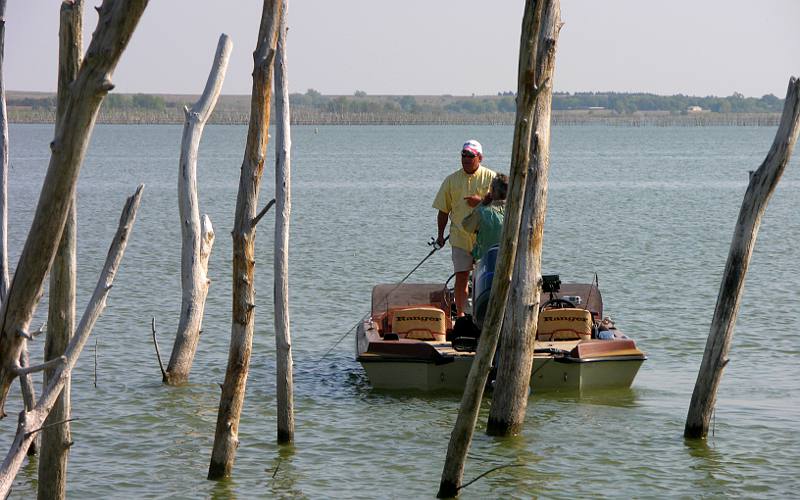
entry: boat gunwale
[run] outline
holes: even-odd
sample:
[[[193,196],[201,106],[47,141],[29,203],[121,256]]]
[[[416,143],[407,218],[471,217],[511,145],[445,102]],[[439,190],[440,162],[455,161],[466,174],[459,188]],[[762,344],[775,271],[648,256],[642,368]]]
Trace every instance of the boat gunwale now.
[[[568,356],[558,357],[547,357],[533,358],[542,360],[551,359],[558,362],[565,363],[585,363],[592,362],[615,361],[636,361],[643,362],[649,358],[644,354],[640,355],[607,356],[603,357],[583,358],[576,358]]]

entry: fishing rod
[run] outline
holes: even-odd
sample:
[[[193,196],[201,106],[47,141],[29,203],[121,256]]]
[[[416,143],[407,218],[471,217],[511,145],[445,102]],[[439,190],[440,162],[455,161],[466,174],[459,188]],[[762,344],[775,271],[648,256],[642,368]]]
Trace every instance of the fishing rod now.
[[[399,282],[383,297],[386,299],[401,285],[429,258],[437,251],[442,248],[449,238],[449,235],[444,238],[442,245],[439,245],[434,237],[426,244],[433,247],[431,251]],[[320,361],[326,357],[330,352],[360,324],[369,316],[371,315],[371,311],[364,315],[361,319],[334,343],[323,355],[320,359]]]
[[[444,238],[442,246],[438,245],[437,241],[431,236],[431,240],[426,244],[433,247],[429,254],[420,261],[403,279],[399,282],[395,288],[391,290],[387,296],[390,294],[415,272],[423,263],[437,251],[443,247],[445,242],[449,239],[449,235]]]
[[[594,286],[590,286],[589,293],[587,294],[586,303],[584,309],[584,310],[588,310],[589,304],[589,300],[591,296],[594,289],[595,288],[599,290],[599,286],[598,275],[596,271],[594,274],[594,278],[592,282]]]

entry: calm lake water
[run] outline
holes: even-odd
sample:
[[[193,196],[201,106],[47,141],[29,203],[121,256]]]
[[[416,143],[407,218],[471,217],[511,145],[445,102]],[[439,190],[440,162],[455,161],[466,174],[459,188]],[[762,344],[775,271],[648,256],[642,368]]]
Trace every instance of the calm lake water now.
[[[211,290],[191,384],[178,388],[163,387],[151,339],[150,320],[155,315],[163,357],[169,358],[180,307],[180,232],[176,192],[181,126],[97,126],[78,186],[79,315],[92,291],[125,200],[142,181],[147,184],[133,234],[107,306],[73,374],[73,445],[70,456],[68,494],[74,498],[432,498],[437,490],[449,437],[459,408],[459,395],[387,394],[371,390],[355,358],[352,334],[323,356],[368,310],[372,284],[399,280],[427,254],[437,215],[430,205],[443,177],[460,166],[457,155],[462,141],[475,137],[484,144],[486,166],[508,173],[512,135],[511,127],[294,127],[290,284],[295,383],[296,447],[276,446],[275,360],[272,282],[273,213],[262,221],[258,231],[256,332],[234,477],[221,483],[206,480],[230,335],[231,229],[246,129],[240,126],[207,126],[200,151],[199,180],[201,210],[211,216],[217,235],[210,263]],[[751,170],[758,168],[773,140],[774,128],[649,128],[554,127],[543,269],[568,281],[589,281],[597,273],[608,311],[650,356],[631,389],[590,394],[531,395],[524,432],[513,438],[490,438],[483,432],[490,402],[485,400],[464,480],[503,464],[522,464],[494,472],[464,490],[463,498],[554,497],[793,497],[800,485],[800,347],[795,337],[800,319],[800,216],[800,163],[797,151],[764,216],[748,276],[728,367],[721,385],[712,434],[705,443],[686,443],[681,435],[705,343],[734,225]],[[49,158],[50,125],[12,125],[9,222],[11,267],[16,266]],[[450,274],[449,254],[433,256],[413,277],[419,281],[444,281]],[[29,498],[36,494],[36,459],[18,474],[12,498]],[[1,426],[2,442],[10,445],[20,404],[16,383]],[[274,177],[271,167],[265,176],[260,204],[272,198]],[[32,347],[32,360],[41,359],[41,340]],[[44,303],[37,310],[37,326],[47,314]]]

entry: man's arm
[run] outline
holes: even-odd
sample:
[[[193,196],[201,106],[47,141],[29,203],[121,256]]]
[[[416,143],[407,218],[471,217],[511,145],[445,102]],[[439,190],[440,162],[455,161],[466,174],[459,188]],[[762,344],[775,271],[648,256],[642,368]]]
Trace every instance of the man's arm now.
[[[464,198],[469,206],[473,208],[479,205],[483,200],[483,198],[479,195],[475,194],[475,195],[468,196],[464,197]]]
[[[437,216],[437,222],[438,230],[436,244],[443,247],[445,242],[444,237],[444,232],[448,222],[449,214],[440,210]]]
[[[464,218],[461,225],[467,232],[474,233],[478,231],[480,223],[480,216],[479,209],[475,208]]]

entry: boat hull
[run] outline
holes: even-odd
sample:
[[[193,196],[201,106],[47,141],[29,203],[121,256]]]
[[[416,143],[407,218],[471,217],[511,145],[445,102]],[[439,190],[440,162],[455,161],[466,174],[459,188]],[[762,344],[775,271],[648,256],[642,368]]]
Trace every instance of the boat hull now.
[[[389,390],[413,390],[429,392],[438,391],[459,391],[463,390],[472,363],[472,359],[458,359],[446,364],[438,365],[431,362],[371,360],[367,357],[363,357],[359,360],[367,375],[371,386],[376,389]]]
[[[421,343],[414,354],[402,355],[408,348],[403,343],[389,342],[370,342],[368,347],[356,359],[362,366],[373,388],[383,390],[449,391],[460,392],[465,386],[475,353],[460,353],[452,350],[449,344]],[[547,343],[545,349],[552,349],[562,354],[547,354],[537,353],[534,357],[530,380],[531,390],[535,392],[556,391],[579,391],[612,388],[629,388],[647,356],[639,352],[622,355],[602,355],[586,358],[575,358],[564,354],[564,350],[556,347],[559,343]],[[576,343],[572,343],[564,347],[574,347]]]
[[[532,392],[557,391],[578,391],[630,387],[644,359],[616,360],[600,360],[589,362],[564,362],[549,358],[538,358],[534,360],[530,384]],[[457,392],[464,389],[472,362],[472,359],[459,359],[445,365],[436,365],[432,363],[408,361],[385,361],[361,359],[361,363],[373,388],[384,390],[450,391]]]
[[[645,359],[607,359],[582,362],[566,361],[555,358],[534,358],[531,379],[531,391],[579,391],[612,388],[629,388]]]

